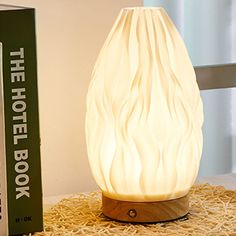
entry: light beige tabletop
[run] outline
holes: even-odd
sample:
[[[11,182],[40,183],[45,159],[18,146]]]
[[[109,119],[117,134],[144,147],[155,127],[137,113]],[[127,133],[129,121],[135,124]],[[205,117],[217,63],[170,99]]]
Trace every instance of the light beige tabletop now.
[[[196,180],[196,184],[204,183],[208,183],[214,185],[219,185],[223,186],[227,189],[229,189],[236,190],[236,173],[232,173],[230,174],[220,175],[209,177],[203,177],[199,178]],[[48,209],[61,200],[61,199],[71,197],[76,196],[76,194],[65,194],[67,195],[62,195],[46,197],[43,199],[44,211]]]
[[[209,177],[198,178],[196,182],[197,183],[208,183],[212,185],[219,185],[223,186],[227,189],[236,190],[236,173],[232,173],[230,174],[220,175]]]

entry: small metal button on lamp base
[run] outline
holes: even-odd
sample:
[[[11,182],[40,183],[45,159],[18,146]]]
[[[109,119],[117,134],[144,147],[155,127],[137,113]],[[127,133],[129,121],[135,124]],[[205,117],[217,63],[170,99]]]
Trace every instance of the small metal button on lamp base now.
[[[135,218],[137,215],[137,213],[135,209],[130,209],[128,213],[128,214],[131,218]]]
[[[165,201],[147,202],[136,202],[122,201],[110,198],[102,195],[102,210],[104,215],[112,219],[120,221],[129,222],[149,223],[154,222],[160,222],[173,220],[184,216],[188,213],[189,209],[189,202],[188,195],[177,199],[169,200]]]

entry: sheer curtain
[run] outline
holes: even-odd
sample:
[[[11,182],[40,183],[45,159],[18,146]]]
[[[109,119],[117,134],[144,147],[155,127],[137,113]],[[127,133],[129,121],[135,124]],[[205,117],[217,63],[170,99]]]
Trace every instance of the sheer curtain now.
[[[184,40],[187,47],[194,66],[219,64],[236,63],[236,0],[170,0],[144,0],[144,6],[161,6],[165,8],[179,30]],[[203,130],[204,141],[203,153],[199,176],[207,176],[228,173],[236,170],[236,89],[219,89],[215,90],[209,90],[201,91],[201,95],[203,100],[205,118]]]

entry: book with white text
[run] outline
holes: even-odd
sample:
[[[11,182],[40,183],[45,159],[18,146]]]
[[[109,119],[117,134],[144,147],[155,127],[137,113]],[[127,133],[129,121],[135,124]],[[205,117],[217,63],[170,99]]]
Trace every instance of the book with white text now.
[[[13,235],[20,235],[43,230],[42,203],[41,169],[40,156],[39,116],[38,109],[37,67],[36,52],[35,17],[35,10],[31,8],[18,7],[5,5],[0,5],[0,236]]]

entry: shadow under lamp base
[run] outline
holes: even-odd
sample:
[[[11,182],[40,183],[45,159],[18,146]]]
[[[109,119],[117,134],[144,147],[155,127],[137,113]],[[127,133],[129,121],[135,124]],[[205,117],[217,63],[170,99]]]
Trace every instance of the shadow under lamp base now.
[[[147,202],[134,202],[124,201],[112,199],[102,195],[102,210],[104,215],[112,219],[125,222],[148,223],[168,221],[174,220],[182,217],[186,215],[189,211],[189,199],[188,195],[177,199],[169,200],[165,201]]]

